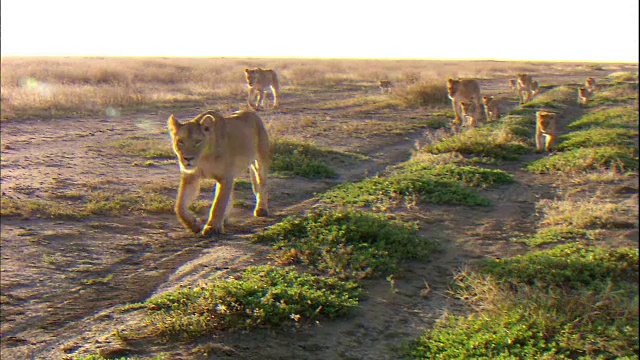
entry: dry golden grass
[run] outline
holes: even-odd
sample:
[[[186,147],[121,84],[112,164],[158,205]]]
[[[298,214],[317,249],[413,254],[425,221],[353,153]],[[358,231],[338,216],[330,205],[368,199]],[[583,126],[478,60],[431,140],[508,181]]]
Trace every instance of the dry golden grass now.
[[[443,82],[448,77],[490,78],[511,76],[517,72],[534,72],[552,68],[566,68],[587,65],[566,63],[475,61],[465,62],[465,66],[460,66],[461,61],[428,60],[352,60],[286,59],[169,58],[34,58],[5,57],[1,62],[2,120],[41,117],[53,118],[57,117],[110,115],[122,112],[149,109],[155,110],[180,106],[205,106],[220,99],[231,99],[241,103],[245,100],[244,68],[257,66],[276,69],[283,87],[290,92],[304,91],[307,87],[328,87],[345,85],[366,86],[386,78],[399,86],[407,86],[416,81],[423,83]]]

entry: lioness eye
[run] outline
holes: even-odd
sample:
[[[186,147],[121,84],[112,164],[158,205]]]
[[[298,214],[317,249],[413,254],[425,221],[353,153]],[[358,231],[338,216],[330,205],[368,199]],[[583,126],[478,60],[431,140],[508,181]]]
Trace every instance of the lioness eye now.
[[[178,140],[177,143],[178,145],[182,145],[185,143],[181,140]]]

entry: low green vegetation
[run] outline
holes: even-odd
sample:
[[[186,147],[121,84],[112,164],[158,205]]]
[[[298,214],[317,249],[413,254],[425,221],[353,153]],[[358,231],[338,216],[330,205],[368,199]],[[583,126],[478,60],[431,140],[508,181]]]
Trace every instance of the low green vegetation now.
[[[325,318],[331,318],[345,315],[356,306],[363,293],[358,284],[333,277],[325,278],[306,273],[299,272],[292,267],[265,266],[249,267],[237,276],[224,279],[216,279],[203,286],[168,292],[148,300],[148,322],[151,332],[164,337],[195,338],[221,330],[234,329],[249,329],[259,327],[278,327]]]
[[[567,125],[567,129],[572,130],[583,130],[593,128],[612,128],[637,129],[638,125],[638,117],[639,115],[637,107],[622,106],[615,106],[617,107],[606,108],[585,114]]]
[[[421,107],[439,107],[450,106],[450,101],[447,94],[446,84],[443,82],[422,82],[411,85],[405,89],[399,89],[393,93],[393,97],[397,99],[406,106]]]
[[[382,215],[352,210],[346,211],[332,211],[324,209],[315,211],[303,216],[290,217],[254,236],[255,241],[271,243],[276,252],[276,258],[282,263],[302,263],[324,273],[341,278],[363,278],[369,276],[381,275],[397,269],[399,262],[404,259],[425,259],[437,249],[437,244],[416,234],[415,225],[389,220]]]
[[[107,144],[107,147],[113,149],[119,153],[125,154],[129,156],[134,155],[149,159],[171,159],[175,158],[175,155],[168,140],[160,141],[161,140],[143,139],[132,139],[128,140],[123,140],[117,141]]]
[[[473,309],[468,316],[447,315],[406,348],[406,357],[416,359],[432,358],[453,359],[481,358],[502,359],[525,358],[573,359],[614,358],[638,358],[638,251],[624,248],[609,250],[569,243],[552,249],[511,258],[485,261],[479,265],[477,270],[458,274],[455,294]]]
[[[592,128],[587,130],[575,131],[559,137],[560,144],[555,148],[558,150],[568,150],[588,147],[611,146],[632,146],[634,143],[634,138],[637,138],[638,132],[633,130],[623,129]]]
[[[577,90],[575,87],[567,86],[558,86],[538,95],[525,104],[521,105],[521,108],[525,109],[530,108],[536,109],[561,110],[567,107],[567,105],[575,103],[577,98]]]
[[[532,152],[531,148],[521,136],[523,132],[517,129],[515,133],[511,127],[497,125],[487,126],[471,129],[454,136],[448,137],[429,145],[425,145],[421,150],[434,154],[456,152],[466,156],[487,157],[494,158],[500,160],[517,160],[520,156]]]
[[[534,161],[527,164],[524,168],[528,171],[536,173],[579,172],[587,171],[591,170],[604,169],[621,172],[638,169],[638,157],[634,149],[621,147],[609,146],[601,146],[592,148],[578,148],[557,153]]]
[[[280,140],[272,143],[271,147],[273,152],[271,171],[284,176],[299,176],[307,178],[332,178],[337,175],[336,171],[328,164],[331,158],[340,157],[344,157],[345,155],[334,151],[321,149],[311,145],[292,141]]]

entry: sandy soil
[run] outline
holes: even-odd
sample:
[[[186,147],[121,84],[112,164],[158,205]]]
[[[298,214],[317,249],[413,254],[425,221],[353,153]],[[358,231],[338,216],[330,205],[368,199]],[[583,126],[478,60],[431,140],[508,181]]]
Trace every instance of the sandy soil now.
[[[226,235],[204,240],[186,232],[172,214],[131,214],[115,217],[91,217],[75,222],[33,217],[3,217],[1,233],[2,359],[60,359],[96,353],[106,356],[134,355],[148,357],[164,354],[166,359],[395,359],[393,347],[420,334],[446,312],[463,311],[462,304],[447,295],[453,272],[475,258],[509,256],[524,251],[524,246],[507,241],[516,234],[533,233],[535,224],[535,202],[558,195],[554,178],[522,172],[518,162],[502,167],[515,175],[516,184],[482,191],[496,204],[487,210],[452,206],[420,206],[398,212],[399,217],[419,221],[422,234],[441,243],[444,250],[425,263],[409,262],[394,276],[395,288],[385,279],[370,280],[365,284],[369,294],[350,318],[305,325],[297,329],[259,330],[243,333],[222,333],[195,343],[164,343],[142,337],[122,344],[114,334],[143,328],[143,311],[118,312],[118,306],[145,300],[153,295],[178,286],[197,283],[217,274],[233,273],[248,266],[268,262],[269,248],[248,242],[250,234],[313,205],[313,195],[343,181],[351,181],[380,172],[388,166],[407,160],[416,141],[424,143],[431,135],[419,125],[403,134],[358,132],[353,129],[373,121],[389,124],[407,121],[419,124],[432,115],[425,109],[372,112],[364,115],[347,108],[318,110],[313,106],[322,101],[352,96],[363,90],[321,91],[306,96],[287,96],[284,86],[281,108],[260,113],[266,122],[281,129],[291,128],[292,134],[321,146],[367,155],[367,159],[337,165],[339,178],[328,180],[273,178],[271,184],[271,218],[252,219],[250,209],[235,208]],[[115,118],[89,119],[34,120],[2,123],[2,199],[44,198],[101,185],[116,189],[137,189],[146,184],[178,184],[178,170],[174,160],[147,167],[132,165],[145,159],[112,151],[102,145],[115,141],[136,138],[169,140],[165,130],[168,113],[146,113]],[[543,85],[578,83],[588,76],[603,76],[607,73],[537,74]],[[509,93],[506,78],[481,82],[488,94]],[[301,125],[309,116],[322,120],[322,127]],[[637,230],[619,234],[623,238],[637,244]],[[198,112],[197,108],[175,114],[183,120]],[[373,83],[370,91],[378,91]]]

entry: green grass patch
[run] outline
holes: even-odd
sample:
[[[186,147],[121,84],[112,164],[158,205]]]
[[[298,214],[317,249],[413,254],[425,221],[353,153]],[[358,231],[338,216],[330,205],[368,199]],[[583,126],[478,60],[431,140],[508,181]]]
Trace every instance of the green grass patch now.
[[[575,241],[583,239],[590,238],[590,231],[569,226],[552,226],[538,229],[534,235],[521,238],[513,239],[517,242],[522,242],[529,246],[534,247],[545,244]]]
[[[277,174],[288,176],[298,176],[315,179],[322,178],[333,178],[337,176],[336,171],[327,163],[330,159],[338,157],[343,158],[347,155],[331,150],[324,150],[308,144],[285,140],[272,143],[272,150],[273,154],[271,167],[271,171]]]
[[[548,173],[599,170],[627,171],[638,169],[638,157],[635,150],[630,148],[606,146],[591,148],[579,148],[553,154],[529,163],[525,166],[525,170],[536,173]]]
[[[148,322],[152,332],[163,337],[196,338],[219,330],[238,329],[249,329],[261,327],[279,327],[322,318],[333,318],[345,315],[356,306],[363,292],[355,282],[342,280],[335,278],[325,278],[297,271],[292,267],[266,266],[249,267],[237,276],[224,279],[217,279],[206,285],[163,294],[148,300]]]
[[[418,203],[445,204],[475,206],[487,206],[491,204],[489,200],[470,187],[484,187],[512,183],[513,176],[500,170],[485,169],[473,166],[459,166],[452,164],[442,164],[433,166],[428,163],[424,164],[416,160],[407,162],[388,175],[368,178],[358,182],[341,184],[320,195],[324,201],[335,204],[357,206],[371,206],[382,209],[395,206],[402,202],[411,204]]]
[[[483,126],[485,127],[471,129],[454,136],[445,138],[432,144],[426,145],[421,150],[436,154],[440,153],[457,152],[463,155],[469,156],[490,157],[502,160],[517,160],[520,156],[531,152],[532,150],[523,140],[517,136],[506,126]]]
[[[572,130],[578,130],[592,128],[628,128],[637,129],[639,114],[637,107],[625,107],[617,106],[588,113],[567,125],[567,129]]]
[[[569,104],[575,103],[577,98],[577,89],[569,86],[559,86],[540,94],[525,104],[521,105],[521,108],[526,109],[537,109],[560,110],[565,108]]]
[[[638,259],[638,249],[629,249],[625,248],[609,249],[584,245],[577,243],[571,243],[557,246],[548,250],[533,252],[523,255],[505,259],[489,259],[480,266],[482,272],[490,274],[500,281],[506,281],[517,284],[534,285],[543,288],[550,286],[559,286],[577,290],[584,289],[600,289],[611,281],[637,283],[639,270]]]
[[[638,131],[629,129],[613,128],[592,128],[592,129],[576,131],[563,135],[559,137],[560,142],[556,148],[558,151],[576,149],[589,147],[612,146],[631,146],[634,144],[634,140],[638,135]]]
[[[407,358],[473,359],[585,359],[638,358],[638,249],[606,249],[569,244],[508,259],[485,261],[479,268],[479,273],[471,271],[458,275],[455,293],[475,310],[468,316],[445,316],[423,335],[405,348]]]
[[[276,258],[283,263],[302,263],[322,272],[341,278],[361,278],[381,275],[397,269],[399,262],[404,259],[425,259],[437,249],[437,244],[418,235],[415,225],[387,219],[383,215],[352,210],[334,211],[320,209],[303,216],[288,217],[283,221],[268,228],[263,232],[254,236],[255,241],[271,243],[276,252]]]

